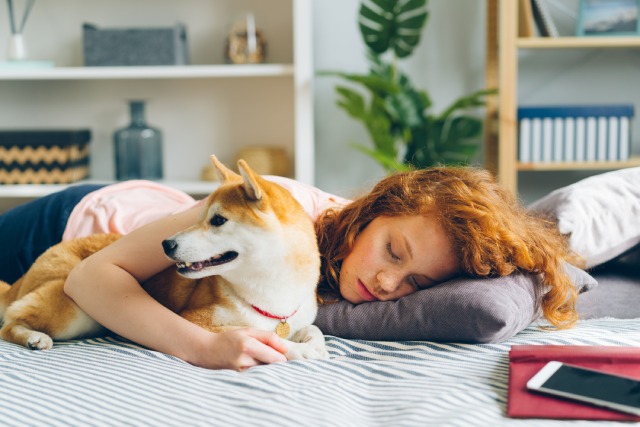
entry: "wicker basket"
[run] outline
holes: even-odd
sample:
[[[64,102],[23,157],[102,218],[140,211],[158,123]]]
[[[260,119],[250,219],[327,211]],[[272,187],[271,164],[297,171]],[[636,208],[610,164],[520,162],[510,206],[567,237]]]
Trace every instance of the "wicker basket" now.
[[[244,159],[255,172],[262,175],[268,175],[289,176],[291,172],[290,162],[287,155],[286,151],[283,147],[275,146],[257,146],[253,147],[247,147],[238,151],[238,159]]]
[[[0,131],[0,184],[62,184],[74,182],[89,177],[89,142],[92,134],[87,128],[77,130],[8,130]]]

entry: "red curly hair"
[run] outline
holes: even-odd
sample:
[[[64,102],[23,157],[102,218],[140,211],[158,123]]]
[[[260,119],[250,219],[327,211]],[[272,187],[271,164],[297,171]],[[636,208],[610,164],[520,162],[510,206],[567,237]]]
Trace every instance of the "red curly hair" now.
[[[392,174],[379,182],[369,193],[340,209],[326,211],[315,223],[322,260],[320,294],[339,295],[339,275],[342,262],[350,252],[359,233],[377,216],[435,215],[444,229],[451,237],[463,274],[475,277],[491,277],[508,275],[516,271],[540,275],[538,292],[543,315],[553,325],[559,328],[570,328],[577,320],[576,304],[577,292],[564,270],[564,261],[579,265],[581,261],[570,249],[554,223],[526,210],[511,193],[498,184],[488,171],[470,167],[436,167],[427,169]]]

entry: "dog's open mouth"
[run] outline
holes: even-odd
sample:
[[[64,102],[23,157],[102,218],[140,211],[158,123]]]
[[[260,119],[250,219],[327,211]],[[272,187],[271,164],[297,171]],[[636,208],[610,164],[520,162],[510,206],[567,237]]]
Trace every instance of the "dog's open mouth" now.
[[[179,262],[175,264],[180,272],[190,272],[199,271],[205,268],[215,266],[221,265],[229,262],[238,257],[238,253],[234,251],[231,251],[215,256],[203,261],[193,262]]]

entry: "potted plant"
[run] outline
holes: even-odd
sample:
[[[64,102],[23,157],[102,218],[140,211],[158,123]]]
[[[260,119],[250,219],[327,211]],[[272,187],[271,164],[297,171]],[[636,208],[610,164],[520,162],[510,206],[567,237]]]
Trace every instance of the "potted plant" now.
[[[408,77],[398,68],[398,62],[410,56],[419,43],[421,34],[429,14],[426,8],[427,0],[362,0],[359,12],[359,28],[368,50],[369,74],[354,74],[339,72],[322,73],[337,76],[360,86],[360,91],[343,85],[335,87],[339,97],[337,105],[365,126],[372,140],[373,147],[356,143],[356,148],[371,156],[388,171],[422,168],[439,164],[465,164],[471,161],[481,146],[482,120],[472,115],[470,110],[485,105],[485,98],[496,90],[480,90],[458,99],[442,112],[438,114],[430,113],[431,101],[427,92],[415,88]],[[362,93],[363,88],[367,94],[368,101]]]

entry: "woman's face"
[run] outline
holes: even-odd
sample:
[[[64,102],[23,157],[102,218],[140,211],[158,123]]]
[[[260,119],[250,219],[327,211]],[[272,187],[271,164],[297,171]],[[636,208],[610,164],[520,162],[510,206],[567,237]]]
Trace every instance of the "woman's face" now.
[[[383,301],[394,300],[442,282],[454,276],[459,270],[459,263],[454,254],[452,242],[434,217],[414,215],[413,216],[379,217],[373,220],[356,238],[353,249],[343,261],[340,273],[340,292],[343,298],[354,304],[370,301]]]

